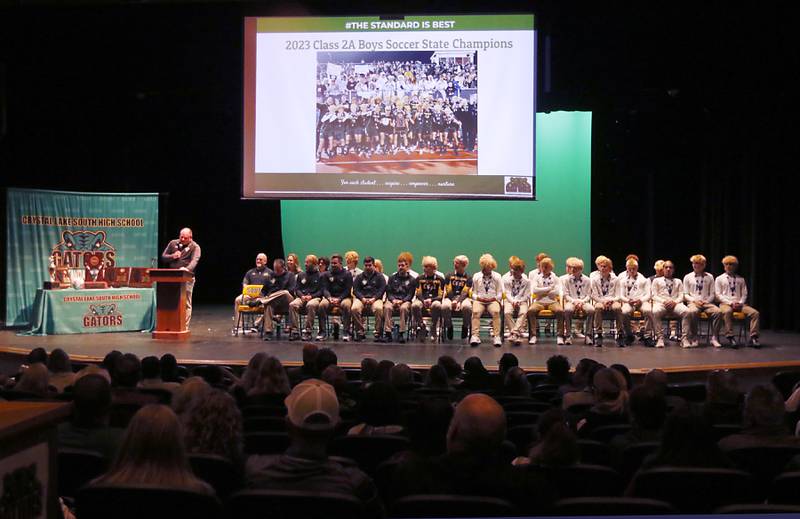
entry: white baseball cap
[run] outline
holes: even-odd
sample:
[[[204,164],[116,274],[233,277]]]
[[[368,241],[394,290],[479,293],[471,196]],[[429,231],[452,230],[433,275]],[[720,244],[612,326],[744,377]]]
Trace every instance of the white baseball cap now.
[[[296,385],[284,401],[288,411],[287,416],[290,422],[297,427],[305,429],[320,430],[333,428],[339,421],[339,405],[336,393],[332,386],[318,379],[310,379]]]

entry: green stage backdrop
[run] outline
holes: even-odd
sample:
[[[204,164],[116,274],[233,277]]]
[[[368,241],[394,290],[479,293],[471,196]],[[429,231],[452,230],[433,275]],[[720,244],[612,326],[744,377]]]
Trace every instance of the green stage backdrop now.
[[[19,189],[9,189],[7,194],[6,313],[6,325],[11,326],[28,325],[31,318],[31,311],[37,288],[41,288],[43,281],[50,280],[49,271],[51,255],[56,266],[85,267],[85,262],[92,256],[98,257],[106,266],[150,266],[152,259],[157,257],[158,194],[135,194],[83,193]]]
[[[302,262],[305,254],[329,255],[334,252],[358,251],[362,259],[367,254],[383,260],[387,273],[395,272],[397,254],[407,249],[415,256],[414,269],[421,272],[420,260],[423,255],[437,256],[441,271],[450,271],[454,255],[465,254],[470,258],[470,271],[475,272],[479,255],[489,251],[497,259],[499,272],[507,272],[507,257],[517,255],[524,259],[531,269],[535,267],[535,255],[540,251],[547,251],[556,263],[558,273],[564,273],[564,261],[571,256],[581,257],[590,267],[591,112],[556,112],[536,115],[536,201],[281,201],[281,212],[284,251],[299,253]]]

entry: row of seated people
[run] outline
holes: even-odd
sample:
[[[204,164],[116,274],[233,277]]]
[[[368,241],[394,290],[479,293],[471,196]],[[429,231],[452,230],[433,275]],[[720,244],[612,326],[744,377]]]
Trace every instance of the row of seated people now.
[[[797,388],[786,400],[769,384],[752,387],[743,402],[733,373],[721,371],[709,375],[705,399],[697,404],[669,394],[664,372],[653,371],[636,387],[624,366],[606,367],[584,358],[571,376],[568,359],[557,355],[548,360],[548,374],[533,387],[512,353],[501,356],[499,377],[488,372],[476,356],[462,366],[446,356],[428,370],[425,387],[419,388],[409,366],[364,359],[357,384],[349,383],[332,350],[305,345],[303,367],[286,370],[276,358],[256,353],[240,377],[219,377],[219,371],[207,370],[180,383],[160,381],[172,393],[171,407],[144,404],[125,430],[108,428],[108,412],[120,374],[125,378],[136,359],[131,355],[115,355],[105,361],[107,368],[83,369],[72,383],[74,418],[59,429],[60,446],[96,450],[112,461],[106,473],[94,481],[95,486],[150,484],[212,494],[215,488],[191,474],[185,455],[212,454],[227,458],[241,482],[220,492],[221,498],[241,487],[253,489],[331,491],[356,497],[369,517],[379,516],[408,494],[459,494],[492,496],[508,500],[520,513],[545,513],[557,498],[610,492],[648,495],[642,486],[647,469],[661,466],[747,468],[746,461],[737,457],[739,448],[758,446],[787,447],[782,461],[795,471],[799,461],[790,459],[799,441],[787,428],[785,409],[797,398]],[[248,447],[248,436],[260,434],[247,428],[248,418],[256,408],[281,408],[285,438],[280,451]],[[357,450],[336,438],[337,434],[358,438],[404,437],[380,461],[363,459],[364,443]],[[619,436],[602,438],[611,453],[607,468],[586,468],[584,463],[604,461],[591,451],[598,431],[613,425],[628,425]],[[621,453],[639,442],[652,442],[651,455],[624,476]],[[665,489],[659,496],[685,512],[701,511],[676,490]],[[750,492],[740,495],[730,493],[729,500],[762,500],[771,490],[754,484]],[[739,424],[740,430],[719,440],[708,424]],[[603,480],[565,481],[552,476],[563,468],[568,475],[591,474]],[[519,426],[512,420],[521,414],[537,416]],[[342,430],[342,416],[355,416],[356,423]],[[143,387],[158,387],[158,377],[148,376]],[[540,412],[519,413],[525,405]],[[357,464],[334,455],[355,457]],[[22,384],[31,367],[26,369],[18,382]],[[507,439],[516,440],[509,452]],[[527,428],[527,436],[517,434]]]
[[[496,271],[497,263],[490,254],[480,257],[480,271],[471,276],[467,271],[469,259],[462,255],[454,257],[454,270],[446,275],[439,272],[437,259],[428,255],[422,259],[423,273],[419,275],[410,269],[414,258],[406,251],[397,257],[398,270],[390,276],[383,274],[377,260],[369,256],[364,259],[364,270],[358,269],[358,254],[350,250],[345,256],[348,268],[343,268],[343,259],[338,253],[331,257],[330,268],[313,254],[305,258],[305,271],[291,272],[281,258],[274,261],[274,270],[267,268],[267,255],[258,254],[255,268],[247,272],[243,280],[243,293],[235,299],[234,319],[239,327],[241,305],[264,308],[265,339],[272,339],[274,314],[290,315],[289,340],[310,340],[313,334],[314,317],[318,317],[319,341],[327,339],[327,319],[333,311],[341,314],[344,330],[343,340],[349,342],[351,318],[356,342],[366,339],[364,315],[375,315],[376,339],[385,343],[393,340],[393,315],[399,315],[399,341],[404,342],[409,322],[421,332],[417,336],[437,341],[441,332],[450,340],[453,335],[453,314],[462,316],[462,340],[471,332],[470,345],[480,345],[480,319],[485,313],[492,317],[491,333],[495,347],[502,345],[501,312],[510,342],[518,347],[526,334],[530,345],[536,344],[539,318],[543,311],[556,319],[557,345],[572,344],[573,317],[581,318],[592,327],[593,334],[584,334],[586,344],[602,345],[603,318],[610,318],[616,323],[618,346],[631,345],[635,338],[631,321],[638,318],[646,323],[639,337],[647,346],[664,347],[667,330],[662,327],[664,319],[681,320],[681,345],[686,348],[699,346],[699,317],[709,319],[709,341],[715,347],[721,347],[719,336],[722,330],[730,346],[738,346],[733,330],[734,314],[749,319],[749,345],[759,347],[759,312],[747,304],[748,292],[744,278],[736,274],[739,262],[733,255],[723,258],[724,273],[716,277],[706,271],[706,258],[698,254],[689,258],[693,270],[681,279],[674,278],[674,262],[658,260],[655,275],[647,278],[639,272],[639,258],[630,254],[625,263],[625,271],[617,275],[609,258],[600,255],[595,261],[597,268],[589,277],[583,274],[583,260],[573,257],[566,260],[567,275],[555,275],[553,260],[541,252],[537,257],[537,268],[525,275],[526,263],[514,255],[509,260],[509,272],[502,276]],[[432,324],[429,335],[422,315],[430,316]],[[247,286],[261,286],[259,293],[247,294]],[[300,314],[306,315],[304,326],[300,325]],[[291,265],[297,266],[297,257],[293,254]]]

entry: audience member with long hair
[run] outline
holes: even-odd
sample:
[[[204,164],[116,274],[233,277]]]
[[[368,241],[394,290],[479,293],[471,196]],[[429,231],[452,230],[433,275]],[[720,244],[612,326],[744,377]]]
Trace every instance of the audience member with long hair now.
[[[136,413],[131,421],[123,438],[119,451],[108,472],[93,481],[91,485],[143,485],[161,488],[181,489],[210,494],[214,493],[213,489],[207,484],[194,476],[187,461],[182,432],[178,417],[169,407],[157,404],[151,404],[145,406]]]
[[[205,397],[196,403],[183,421],[185,444],[188,453],[211,454],[222,456],[230,460],[239,468],[243,468],[244,459],[243,452],[243,433],[242,416],[232,396],[218,389],[212,389]]]
[[[291,388],[289,382],[288,376],[281,362],[275,357],[271,356],[267,356],[261,363],[252,388],[247,392],[247,404],[274,405],[283,405],[283,401],[290,392]]]

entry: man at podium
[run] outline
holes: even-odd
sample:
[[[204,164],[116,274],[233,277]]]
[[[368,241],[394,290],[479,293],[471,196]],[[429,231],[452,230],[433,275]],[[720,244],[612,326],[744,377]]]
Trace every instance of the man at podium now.
[[[191,319],[192,307],[192,294],[195,282],[194,273],[197,265],[201,256],[201,248],[193,239],[192,230],[188,228],[184,228],[180,231],[178,239],[170,241],[161,256],[162,262],[169,268],[186,270],[193,274],[192,280],[186,283],[186,327],[188,328]]]

